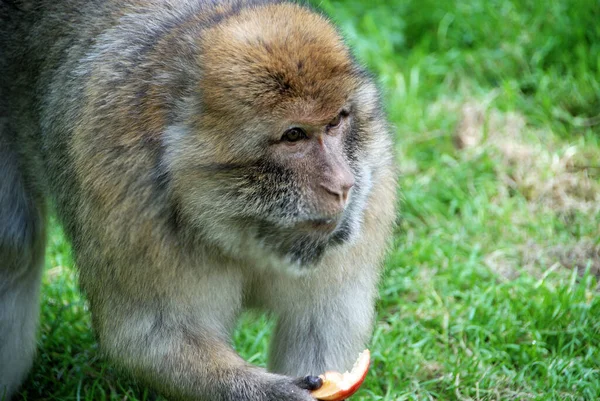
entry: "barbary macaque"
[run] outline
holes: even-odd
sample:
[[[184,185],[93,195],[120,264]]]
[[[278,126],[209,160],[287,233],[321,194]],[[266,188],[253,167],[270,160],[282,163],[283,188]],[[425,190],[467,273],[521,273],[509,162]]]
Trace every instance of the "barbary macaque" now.
[[[72,245],[81,287],[88,298],[100,347],[113,364],[170,399],[240,401],[311,401],[310,390],[320,385],[314,376],[327,370],[347,371],[371,335],[378,277],[395,214],[396,184],[391,136],[373,78],[356,62],[331,22],[320,13],[294,2],[271,0],[0,0],[0,386],[9,399],[18,389],[33,361],[48,208],[57,214]],[[268,371],[248,364],[233,350],[230,337],[240,313],[247,308],[269,311],[277,320],[270,352]]]

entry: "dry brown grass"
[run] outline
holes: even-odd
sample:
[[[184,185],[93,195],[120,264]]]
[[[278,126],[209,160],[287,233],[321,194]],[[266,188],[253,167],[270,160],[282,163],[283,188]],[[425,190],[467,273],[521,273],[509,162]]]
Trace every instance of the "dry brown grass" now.
[[[600,243],[596,243],[591,239],[585,238],[567,246],[562,245],[544,246],[532,242],[523,247],[522,252],[524,264],[528,266],[535,266],[541,263],[547,266],[558,265],[563,267],[576,269],[582,274],[588,267],[593,275],[600,277]]]
[[[533,208],[547,208],[559,212],[567,212],[575,210],[594,215],[600,214],[600,182],[591,175],[595,167],[581,164],[585,159],[585,150],[573,145],[560,144],[554,140],[550,132],[528,127],[523,116],[516,113],[504,113],[488,107],[489,102],[483,101],[478,102],[473,101],[460,105],[457,109],[460,114],[460,119],[454,138],[455,145],[468,157],[483,151],[491,152],[498,157],[497,173],[504,185],[507,194],[517,192],[526,198]]]
[[[575,145],[557,141],[550,131],[529,127],[524,117],[516,113],[504,113],[489,106],[493,98],[493,94],[486,99],[469,101],[462,104],[445,103],[440,107],[458,114],[459,119],[453,140],[462,157],[473,158],[487,151],[497,162],[495,169],[502,185],[499,189],[500,196],[495,201],[500,202],[517,193],[526,199],[528,207],[525,213],[537,219],[549,214],[566,215],[573,213],[582,213],[598,223],[598,232],[600,237],[600,180],[593,176],[595,167],[586,165],[587,151]],[[523,270],[538,275],[544,270],[560,267],[574,268],[581,272],[589,267],[592,273],[600,277],[600,241],[592,238],[575,238],[567,243],[557,244],[550,239],[545,243],[528,242],[509,249],[497,250],[485,256],[487,265],[506,279],[513,279]],[[515,215],[515,225],[520,220]]]

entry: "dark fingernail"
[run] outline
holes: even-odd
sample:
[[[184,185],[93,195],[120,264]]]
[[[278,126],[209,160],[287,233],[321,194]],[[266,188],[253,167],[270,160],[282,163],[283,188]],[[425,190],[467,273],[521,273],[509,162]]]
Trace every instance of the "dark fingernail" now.
[[[318,389],[323,385],[323,381],[320,377],[316,376],[305,376],[304,380],[309,390],[316,390]]]

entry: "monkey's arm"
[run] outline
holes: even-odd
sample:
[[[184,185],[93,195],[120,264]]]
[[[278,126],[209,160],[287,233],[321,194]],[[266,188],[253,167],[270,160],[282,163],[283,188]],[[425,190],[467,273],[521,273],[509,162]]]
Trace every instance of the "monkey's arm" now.
[[[200,277],[179,272],[172,277],[172,281],[162,294],[153,291],[152,275],[145,281],[146,293],[138,293],[136,299],[127,299],[125,293],[133,286],[140,288],[142,278],[138,276],[135,284],[126,289],[114,282],[103,288],[102,292],[95,291],[90,297],[95,326],[104,352],[118,365],[171,399],[193,400],[280,401],[284,400],[305,401],[313,400],[304,388],[311,387],[299,379],[267,373],[263,370],[248,364],[236,354],[229,344],[229,332],[233,326],[237,311],[240,277],[230,271],[218,270]]]
[[[358,353],[363,350],[371,334],[374,312],[375,285],[373,278],[363,277],[361,281],[348,276],[348,280],[334,282],[330,281],[328,288],[318,284],[319,279],[314,280],[306,279],[300,286],[286,288],[288,302],[283,302],[274,308],[279,316],[271,348],[270,361],[270,371],[291,375],[308,374],[316,375],[330,370],[345,371],[350,369]]]

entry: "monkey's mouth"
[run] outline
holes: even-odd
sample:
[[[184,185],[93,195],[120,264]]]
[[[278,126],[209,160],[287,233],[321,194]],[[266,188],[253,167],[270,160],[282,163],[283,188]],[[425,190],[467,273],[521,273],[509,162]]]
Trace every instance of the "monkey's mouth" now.
[[[299,228],[308,231],[312,231],[320,233],[332,233],[338,226],[340,222],[341,218],[328,217],[330,218],[326,218],[310,219],[304,222],[300,223]]]
[[[258,238],[262,241],[263,245],[270,249],[281,256],[287,258],[292,261],[306,266],[316,264],[320,259],[329,245],[334,245],[344,242],[346,235],[345,225],[341,214],[339,216],[308,218],[298,222],[292,227],[282,228],[271,224],[265,223],[260,224],[256,233]]]

